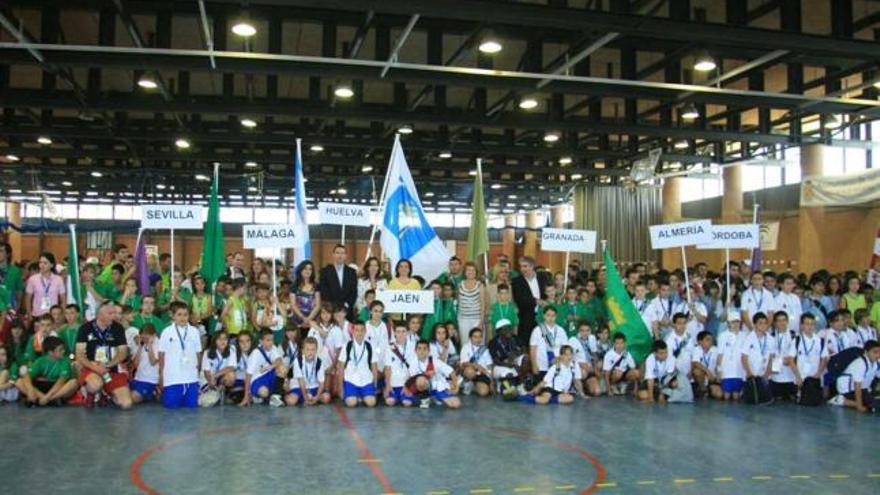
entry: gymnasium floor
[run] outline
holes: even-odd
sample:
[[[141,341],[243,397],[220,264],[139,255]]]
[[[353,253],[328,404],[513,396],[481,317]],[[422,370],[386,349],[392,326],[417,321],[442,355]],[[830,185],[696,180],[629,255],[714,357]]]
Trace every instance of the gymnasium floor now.
[[[156,406],[143,406],[128,412],[74,408],[27,410],[19,406],[0,406],[0,483],[9,494],[46,494],[48,489],[34,484],[34,479],[46,479],[55,493],[129,494],[146,493],[179,494],[380,494],[614,493],[623,494],[873,494],[880,493],[880,417],[859,415],[839,408],[751,407],[709,403],[649,407],[626,399],[594,399],[568,407],[540,407],[466,398],[462,411],[387,408],[348,410],[331,406],[304,410],[224,407],[207,410],[167,412]]]

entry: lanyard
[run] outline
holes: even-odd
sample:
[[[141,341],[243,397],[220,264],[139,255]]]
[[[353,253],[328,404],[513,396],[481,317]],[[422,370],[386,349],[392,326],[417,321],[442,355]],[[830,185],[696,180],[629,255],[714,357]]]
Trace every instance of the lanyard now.
[[[672,313],[673,302],[671,298],[668,299],[668,304],[667,309],[664,310],[665,315],[667,320],[671,317]]]
[[[755,295],[756,291],[755,289],[751,289],[751,290],[753,294],[753,299],[754,299],[757,306],[756,310],[760,311],[763,303],[764,295],[763,291],[764,290],[760,291],[761,297],[760,299]]]
[[[473,353],[470,360],[471,363],[477,363],[483,354],[485,350],[485,346],[480,345],[476,348]]]
[[[765,334],[759,342],[758,341],[761,354],[762,358],[763,357],[765,353],[767,336]]]
[[[181,352],[184,353],[185,351],[185,340],[188,336],[188,326],[183,327],[185,328],[183,336],[181,336],[178,325],[175,325],[175,330],[179,339],[180,344],[181,348]]]
[[[311,367],[307,366],[310,364],[308,361],[304,361],[303,366],[303,371],[306,378],[307,385],[313,383],[317,381],[317,358],[311,363]],[[310,368],[311,372],[308,372]]]
[[[41,285],[43,288],[44,298],[48,298],[49,293],[52,286],[52,282],[51,275],[50,276],[48,283],[45,283],[43,278],[41,275],[39,278]]]
[[[805,357],[809,357],[811,354],[812,349],[815,347],[816,340],[814,338],[812,341],[811,345],[808,349],[806,345],[807,341],[807,337],[803,337],[802,340]]]
[[[555,341],[555,332],[551,334],[548,328],[543,324],[540,325],[542,335],[547,345],[548,349],[552,351]],[[550,338],[552,334],[552,339]]]
[[[583,349],[585,356],[589,356],[589,355],[591,351],[589,344],[589,339],[583,339],[579,337],[578,338],[578,339]]]
[[[837,344],[837,351],[839,352],[843,350],[844,349],[844,345],[842,337],[843,336],[839,333],[835,333],[835,337]]]
[[[258,349],[263,357],[267,363],[267,364],[272,365],[272,361],[262,347],[263,346],[259,346]]]
[[[638,310],[641,315],[644,311],[647,305],[647,301],[644,300],[643,299],[639,305],[639,306]]]
[[[296,344],[289,340],[288,345],[288,355],[291,362],[297,357],[298,351]]]
[[[710,368],[711,357],[711,351],[705,351],[701,359],[702,364],[708,369]]]
[[[107,346],[107,333],[109,333],[110,327],[106,331],[101,329],[96,322],[92,322],[93,333],[100,342],[101,346]]]
[[[357,348],[358,344],[353,341],[352,352],[354,359],[354,363],[355,367],[358,367],[360,361],[366,353],[366,341],[362,345],[362,351],[359,357],[357,353]]]

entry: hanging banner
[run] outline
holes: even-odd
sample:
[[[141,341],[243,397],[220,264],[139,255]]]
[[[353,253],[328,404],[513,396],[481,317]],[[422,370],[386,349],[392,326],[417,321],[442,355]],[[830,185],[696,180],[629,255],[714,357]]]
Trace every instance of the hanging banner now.
[[[252,225],[243,225],[243,233],[242,238],[244,248],[248,249],[269,248],[301,248],[305,240],[298,230],[297,226],[293,224],[254,224]]]
[[[541,233],[541,249],[544,251],[554,251],[584,253],[592,254],[596,252],[596,231],[568,229],[544,228]]]
[[[712,242],[697,245],[697,249],[705,250],[708,249],[752,249],[757,248],[760,244],[759,224],[730,224],[728,225],[712,225]]]
[[[652,249],[660,249],[701,244],[706,244],[712,242],[712,225],[710,220],[699,220],[670,224],[655,225],[649,227],[652,245]]]
[[[376,292],[376,299],[383,302],[386,313],[428,314],[434,313],[434,293],[430,290],[384,290]]]
[[[326,224],[369,227],[373,225],[373,212],[371,206],[367,205],[357,205],[334,203],[320,202],[318,206],[320,214],[321,223]]]
[[[203,229],[202,210],[202,206],[198,205],[188,205],[159,204],[155,205],[142,205],[142,218],[141,227],[148,229]]]
[[[780,226],[780,222],[776,221],[774,222],[769,222],[761,223],[760,229],[761,245],[761,249],[765,251],[775,251],[777,248]]]
[[[810,176],[802,179],[801,188],[800,204],[805,207],[836,206],[856,205],[880,200],[880,168],[873,168],[861,172],[832,176]]]

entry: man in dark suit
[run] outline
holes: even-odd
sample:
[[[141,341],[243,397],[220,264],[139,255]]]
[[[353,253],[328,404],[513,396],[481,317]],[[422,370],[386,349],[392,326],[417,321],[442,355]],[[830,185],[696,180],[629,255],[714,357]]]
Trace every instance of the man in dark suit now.
[[[518,335],[520,343],[524,346],[528,346],[530,336],[532,331],[537,324],[535,313],[538,300],[542,298],[549,281],[535,270],[535,259],[525,256],[519,260],[520,274],[511,281],[513,299],[518,309],[519,322]]]
[[[344,245],[338,244],[334,247],[333,253],[334,263],[326,266],[320,271],[319,279],[321,300],[344,306],[347,310],[349,318],[353,318],[357,296],[357,273],[353,268],[346,266],[347,251]]]

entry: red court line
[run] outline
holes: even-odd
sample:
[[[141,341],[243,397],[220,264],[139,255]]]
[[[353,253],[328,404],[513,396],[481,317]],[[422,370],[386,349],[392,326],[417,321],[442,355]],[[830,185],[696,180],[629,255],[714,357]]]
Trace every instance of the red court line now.
[[[372,453],[348,416],[344,408],[338,404],[334,404],[334,409],[339,416],[340,420],[349,432],[354,440],[361,455],[361,459],[367,463],[373,475],[382,486],[385,493],[396,493],[391,483],[379,465]]]

